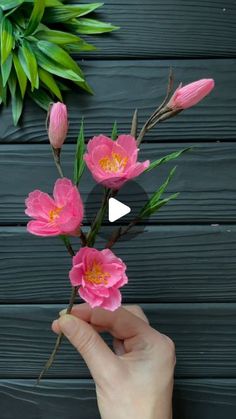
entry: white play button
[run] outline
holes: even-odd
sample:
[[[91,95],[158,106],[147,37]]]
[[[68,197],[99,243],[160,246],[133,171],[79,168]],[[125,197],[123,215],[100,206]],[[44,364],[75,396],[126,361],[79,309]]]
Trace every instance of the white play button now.
[[[131,208],[114,198],[110,198],[109,201],[108,217],[110,222],[114,222],[119,219],[131,212]]]

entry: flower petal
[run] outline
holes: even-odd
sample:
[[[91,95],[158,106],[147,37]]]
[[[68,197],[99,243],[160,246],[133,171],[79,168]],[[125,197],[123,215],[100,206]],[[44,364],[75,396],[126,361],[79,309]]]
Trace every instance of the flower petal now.
[[[32,234],[39,236],[44,236],[42,237],[51,236],[56,236],[61,234],[60,228],[59,230],[57,226],[56,226],[46,222],[37,220],[31,220],[27,225],[27,231]]]

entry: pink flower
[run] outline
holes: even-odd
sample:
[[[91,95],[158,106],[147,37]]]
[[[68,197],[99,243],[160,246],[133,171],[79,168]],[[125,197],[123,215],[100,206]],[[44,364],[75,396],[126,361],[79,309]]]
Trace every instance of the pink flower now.
[[[177,110],[190,108],[199,102],[206,96],[211,92],[214,87],[215,83],[213,79],[203,79],[196,81],[187,85],[183,87],[180,86],[174,93],[167,106],[169,108]]]
[[[50,110],[49,119],[49,123],[48,134],[50,142],[54,149],[60,149],[62,146],[66,138],[68,130],[68,124],[67,107],[63,103],[59,102],[53,104]]]
[[[35,219],[28,223],[27,228],[28,232],[40,236],[72,235],[79,235],[79,228],[83,218],[83,204],[78,190],[69,179],[64,178],[62,179],[58,179],[55,184],[53,194],[54,200],[46,193],[36,190],[30,193],[25,202],[27,208],[25,211],[26,214]]]
[[[142,163],[137,161],[138,151],[136,140],[130,135],[120,135],[116,141],[114,141],[108,137],[101,135],[90,140],[87,146],[87,152],[84,156],[84,159],[95,180],[108,188],[117,189],[121,188],[125,182],[136,177],[146,170],[150,164],[149,160]]]
[[[119,288],[127,283],[128,279],[125,273],[126,269],[126,266],[121,259],[115,256],[111,250],[107,249],[100,251],[96,249],[87,247],[83,247],[79,251],[73,258],[73,266],[69,274],[71,284],[75,287],[80,286],[79,290],[79,294],[82,299],[89,303],[91,307],[96,307],[98,306],[111,311],[116,310],[121,304],[121,295]]]

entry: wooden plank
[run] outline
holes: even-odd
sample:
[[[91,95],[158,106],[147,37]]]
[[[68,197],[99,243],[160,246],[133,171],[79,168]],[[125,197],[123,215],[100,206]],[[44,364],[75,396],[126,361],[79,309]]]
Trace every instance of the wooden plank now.
[[[35,387],[35,380],[15,379],[7,380],[0,380],[0,387],[1,419],[9,419],[18,415],[20,411],[25,419],[50,419],[53,417],[60,419],[77,419],[79,415],[79,419],[100,419],[96,402],[96,395],[94,385],[91,380],[60,379],[48,380],[43,380],[40,386]],[[174,419],[196,419],[200,417],[204,419],[212,418],[217,419],[224,417],[230,419],[234,417],[236,406],[236,379],[186,379],[184,380],[176,380],[175,385],[173,413],[174,411]]]
[[[178,168],[174,178],[168,188],[168,193],[180,192],[178,198],[164,207],[156,214],[151,217],[150,222],[193,223],[197,222],[222,223],[235,223],[236,195],[236,174],[235,170],[236,148],[236,143],[209,143],[201,144],[189,143],[185,146],[195,145],[195,149],[187,153],[177,160],[145,174],[139,177],[137,183],[144,189],[148,195],[152,194],[161,184],[167,176],[171,168],[177,164]],[[0,177],[2,184],[0,195],[0,224],[24,223],[29,220],[24,213],[24,202],[29,192],[35,189],[40,189],[47,192],[52,192],[53,185],[58,175],[53,163],[49,146],[32,144],[31,145],[0,146]],[[183,149],[183,145],[175,144],[162,145],[158,144],[144,144],[140,154],[140,160],[145,160],[149,158],[153,160],[177,150]],[[121,195],[124,202],[129,202],[131,207],[142,206],[147,198],[140,192],[132,189]],[[63,164],[66,176],[72,176],[74,146],[67,145],[63,152]],[[89,193],[93,190],[95,183],[90,174],[85,174],[81,183],[80,189],[85,204]],[[84,222],[92,217],[97,203],[101,201],[101,196],[94,192],[94,203],[89,204]]]
[[[114,23],[122,28],[111,36],[92,38],[90,39],[99,47],[98,56],[123,57],[134,57],[141,56],[145,57],[168,56],[205,56],[234,56],[236,49],[235,39],[236,35],[236,6],[234,1],[227,0],[223,3],[219,0],[213,0],[206,2],[202,0],[197,1],[159,0],[145,0],[145,3],[141,0],[118,0],[107,0],[103,9],[97,14],[99,18]]]
[[[156,226],[147,227],[141,235],[125,242],[117,243],[113,250],[128,266],[129,284],[122,289],[123,299],[126,303],[144,302],[150,303],[167,302],[234,302],[236,298],[235,264],[236,248],[236,226]],[[71,262],[61,241],[57,238],[37,238],[25,232],[24,228],[13,227],[0,229],[0,303],[60,303],[64,305],[68,303],[70,292],[70,285],[68,277],[68,272],[71,267]],[[104,239],[99,239],[96,246],[101,249],[104,245]],[[78,249],[78,241],[74,248]]]
[[[176,378],[185,378],[189,377],[194,378],[225,377],[234,378],[236,373],[236,337],[235,333],[236,321],[236,303],[209,304],[205,303],[193,304],[180,304],[158,304],[142,305],[153,327],[168,335],[175,341],[177,354]],[[51,321],[55,318],[62,307],[61,305],[1,305],[0,310],[1,327],[0,332],[0,378],[35,378],[48,357],[55,340],[54,334],[50,331]],[[72,378],[89,378],[89,372],[79,354],[65,341],[54,366],[49,373],[49,377]]]
[[[160,103],[165,95],[168,76],[170,65],[175,72],[176,88],[181,81],[185,84],[197,79],[209,77],[215,77],[216,87],[209,97],[197,106],[162,124],[151,133],[146,139],[162,141],[189,141],[193,139],[197,141],[234,140],[236,135],[236,106],[232,89],[236,82],[236,59],[184,60],[176,60],[168,59],[166,60],[84,61],[82,65],[89,81],[95,92],[94,96],[83,93],[75,90],[64,98],[69,107],[70,123],[68,142],[74,142],[77,137],[82,116],[85,116],[86,138],[103,133],[109,135],[114,121],[117,121],[120,132],[129,132],[131,119],[135,108],[140,110],[140,128],[146,119]],[[11,142],[28,143],[48,142],[45,126],[46,113],[40,109],[29,100],[26,104],[22,124],[17,127],[13,126],[10,106],[3,111],[0,127],[0,141],[4,143]]]

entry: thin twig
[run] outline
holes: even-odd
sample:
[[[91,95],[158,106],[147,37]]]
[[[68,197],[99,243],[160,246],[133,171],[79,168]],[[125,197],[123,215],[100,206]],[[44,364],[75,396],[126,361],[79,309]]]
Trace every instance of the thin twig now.
[[[138,110],[136,109],[133,116],[131,127],[131,137],[132,135],[135,139],[137,137],[138,121]]]
[[[65,177],[64,176],[63,171],[61,166],[60,157],[61,149],[56,149],[52,147],[52,152],[55,164],[61,178]]]

